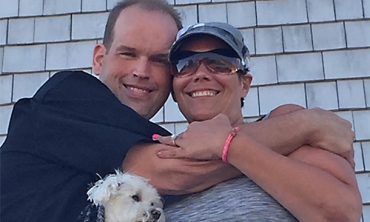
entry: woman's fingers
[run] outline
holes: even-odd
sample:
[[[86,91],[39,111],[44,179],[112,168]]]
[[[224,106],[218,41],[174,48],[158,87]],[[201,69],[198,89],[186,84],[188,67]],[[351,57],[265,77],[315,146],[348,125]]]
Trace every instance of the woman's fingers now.
[[[152,137],[152,138],[154,141],[158,141],[162,144],[173,146],[177,147],[176,140],[176,136],[172,135],[173,136],[162,136],[157,134],[153,134]]]

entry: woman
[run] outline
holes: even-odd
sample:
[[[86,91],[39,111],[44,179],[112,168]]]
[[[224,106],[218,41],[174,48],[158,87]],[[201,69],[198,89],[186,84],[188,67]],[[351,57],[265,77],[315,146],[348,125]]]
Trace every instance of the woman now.
[[[160,158],[222,159],[232,165],[244,174],[244,176],[219,184],[203,192],[185,197],[180,202],[167,206],[166,215],[169,221],[327,221],[359,221],[361,214],[361,199],[353,170],[348,162],[338,156],[323,150],[305,146],[298,149],[287,157],[281,155],[256,142],[249,136],[239,131],[237,126],[243,123],[240,101],[247,95],[252,79],[248,71],[249,55],[241,34],[236,28],[224,23],[201,23],[180,31],[170,53],[170,58],[173,68],[173,97],[183,114],[190,123],[187,132],[180,134],[174,139],[159,136],[158,140],[163,143],[182,146],[162,150],[157,153]],[[206,121],[210,119],[219,121],[208,127],[198,124],[197,121]],[[212,135],[215,140],[204,142],[199,138]],[[225,141],[223,147],[217,146],[221,141]],[[282,109],[271,115],[278,115]]]

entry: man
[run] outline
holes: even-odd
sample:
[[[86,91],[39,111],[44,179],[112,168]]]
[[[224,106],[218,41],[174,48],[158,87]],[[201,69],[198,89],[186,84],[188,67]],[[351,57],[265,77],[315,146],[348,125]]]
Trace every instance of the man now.
[[[150,182],[163,194],[184,194],[202,190],[239,174],[230,165],[217,161],[173,160],[162,161],[152,152],[163,145],[157,144],[144,144],[151,141],[152,134],[170,135],[165,130],[146,120],[153,116],[163,104],[170,91],[170,76],[167,61],[168,52],[181,24],[177,14],[165,0],[129,0],[118,4],[112,11],[108,19],[103,45],[97,45],[94,51],[93,69],[100,77],[101,81],[82,72],[62,72],[55,75],[30,99],[22,99],[15,104],[10,123],[7,138],[1,149],[1,219],[8,222],[15,221],[75,221],[83,208],[87,205],[86,192],[88,185],[96,180],[96,174],[104,176],[120,166],[128,150],[135,147],[127,156],[125,164],[130,171],[139,175],[150,178]],[[288,153],[305,143],[326,143],[319,147],[334,150],[339,143],[342,149],[337,153],[350,152],[350,141],[353,137],[351,130],[338,130],[348,127],[348,123],[322,110],[308,110],[299,114],[292,115],[286,123],[287,118],[275,118],[248,129],[251,134],[268,141],[273,149],[286,148],[283,152]],[[274,135],[274,132],[292,127],[299,122],[303,127],[289,135]],[[336,131],[326,131],[321,122],[326,123]],[[323,134],[314,129],[316,123],[320,123],[319,129],[327,133]],[[319,121],[307,121],[312,118]]]

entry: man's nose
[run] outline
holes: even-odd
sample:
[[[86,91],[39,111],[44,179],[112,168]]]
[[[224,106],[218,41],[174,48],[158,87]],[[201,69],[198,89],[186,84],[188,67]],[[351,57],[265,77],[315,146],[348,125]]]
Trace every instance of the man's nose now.
[[[143,57],[144,58],[139,58],[134,65],[134,68],[133,73],[134,77],[145,78],[149,78],[149,63],[148,59]]]

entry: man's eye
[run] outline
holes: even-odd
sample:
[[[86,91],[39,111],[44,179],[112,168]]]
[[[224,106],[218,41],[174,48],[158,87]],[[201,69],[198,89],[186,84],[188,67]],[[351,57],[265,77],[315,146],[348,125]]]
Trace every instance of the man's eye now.
[[[135,57],[135,54],[131,52],[121,52],[118,54],[124,57]]]
[[[151,59],[152,62],[160,66],[170,67],[169,66],[170,64],[168,60],[166,59],[158,58],[155,58]]]

